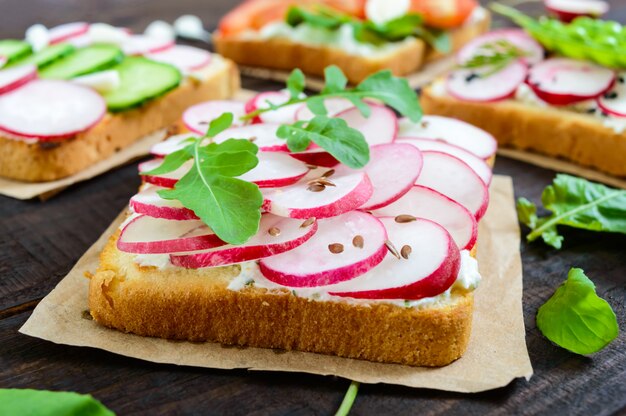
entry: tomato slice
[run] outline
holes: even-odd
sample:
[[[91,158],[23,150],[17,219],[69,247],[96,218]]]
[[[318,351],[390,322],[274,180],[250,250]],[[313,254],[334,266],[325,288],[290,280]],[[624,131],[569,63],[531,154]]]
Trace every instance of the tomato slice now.
[[[426,24],[431,27],[443,29],[448,29],[461,26],[477,6],[476,0],[411,0],[411,11],[422,15]]]

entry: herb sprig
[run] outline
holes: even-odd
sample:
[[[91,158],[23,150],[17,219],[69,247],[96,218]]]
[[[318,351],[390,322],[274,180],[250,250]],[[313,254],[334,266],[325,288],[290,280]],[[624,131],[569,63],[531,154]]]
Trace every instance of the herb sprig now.
[[[159,190],[159,194],[163,199],[178,200],[185,207],[191,210],[216,233],[219,238],[230,244],[242,244],[258,232],[263,198],[257,185],[237,178],[256,167],[258,147],[250,141],[241,139],[229,139],[220,143],[213,143],[212,138],[229,128],[233,122],[233,114],[225,113],[211,122],[206,134],[201,137],[188,139],[184,148],[167,155],[158,167],[141,175],[159,175],[174,171],[190,160],[193,160],[190,170],[178,181],[173,189]],[[422,113],[415,91],[411,89],[406,80],[392,76],[390,71],[379,72],[369,77],[354,88],[347,88],[347,79],[338,67],[331,66],[325,70],[325,87],[319,96],[304,97],[305,79],[300,69],[293,71],[287,82],[290,99],[282,104],[269,104],[267,108],[260,108],[241,117],[241,122],[250,122],[260,114],[298,103],[305,103],[314,115],[312,119],[279,126],[277,136],[287,141],[288,148],[293,152],[303,151],[313,142],[328,152],[340,162],[354,169],[363,168],[369,162],[369,147],[362,133],[350,127],[343,119],[329,117],[323,101],[328,98],[345,98],[355,105],[366,118],[371,111],[367,100],[379,100],[415,122],[420,120]]]
[[[459,68],[472,69],[485,69],[477,75],[483,79],[498,72],[505,68],[512,62],[528,56],[526,52],[520,49],[505,39],[501,39],[483,45],[476,51],[477,53],[465,62],[459,64]]]

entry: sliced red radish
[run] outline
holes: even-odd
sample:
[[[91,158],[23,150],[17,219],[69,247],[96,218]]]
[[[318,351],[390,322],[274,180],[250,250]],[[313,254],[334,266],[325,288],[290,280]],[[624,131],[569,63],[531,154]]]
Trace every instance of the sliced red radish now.
[[[330,98],[323,100],[329,117],[333,117],[339,113],[348,109],[354,107],[354,104],[348,100],[343,98]],[[296,120],[309,120],[314,117],[314,114],[311,112],[306,104],[302,104],[296,112]]]
[[[364,210],[373,210],[389,204],[400,198],[412,188],[422,169],[422,156],[420,151],[415,147],[408,144],[391,143],[373,146],[370,150],[370,161],[361,171],[366,172],[373,186],[373,193],[369,200],[360,208]],[[342,175],[356,171],[340,164],[335,171],[335,175]],[[332,181],[332,176],[328,179]]]
[[[102,97],[93,90],[64,81],[52,80],[34,80],[10,92],[0,95],[0,130],[23,137],[47,140],[69,137],[86,130],[98,123],[106,113],[106,105]]]
[[[170,64],[175,66],[180,69],[183,73],[189,73],[203,68],[210,64],[211,60],[211,53],[205,50],[191,46],[181,45],[176,45],[159,52],[146,54],[146,57],[153,60]]]
[[[618,80],[611,89],[597,99],[598,105],[605,112],[614,116],[621,117],[626,117],[626,72],[621,72],[618,76]]]
[[[420,123],[414,123],[406,118],[400,119],[399,124],[400,128],[399,137],[410,137],[442,141],[462,148],[485,160],[490,158],[496,153],[497,147],[497,143],[494,137],[485,131],[470,124],[457,119],[446,117],[430,115],[424,115]]]
[[[609,5],[607,2],[600,0],[544,0],[544,4],[547,10],[556,15],[562,22],[570,22],[577,17],[581,16],[598,17],[609,11]]]
[[[138,55],[152,54],[164,51],[174,46],[175,44],[174,40],[155,37],[151,37],[144,35],[131,35],[123,42],[122,47],[125,54],[133,56]]]
[[[332,295],[365,299],[399,299],[414,300],[436,296],[446,291],[456,281],[460,268],[460,252],[447,231],[437,223],[424,219],[418,219],[409,223],[396,223],[393,218],[380,218],[388,233],[388,238],[398,251],[406,254],[398,258],[389,253],[381,263],[366,273],[351,280],[331,286],[326,286],[321,289]]]
[[[55,44],[60,43],[79,36],[83,35],[87,33],[89,29],[89,24],[85,22],[74,22],[60,25],[52,28],[48,30],[49,40],[49,44]]]
[[[484,214],[487,208],[489,197],[488,189],[478,175],[465,163],[459,159],[446,153],[430,151],[423,152],[424,165],[416,184],[428,187],[435,190],[452,199],[465,207],[479,220]]]
[[[208,226],[199,220],[174,221],[142,215],[130,221],[122,230],[116,246],[120,251],[141,254],[159,254],[203,250],[216,247],[224,246],[226,243],[219,239]]]
[[[337,114],[336,117],[344,119],[349,126],[361,132],[370,146],[392,142],[396,137],[398,130],[398,120],[394,112],[390,109],[382,105],[369,103],[371,113],[366,119],[356,107],[345,110]]]
[[[155,218],[159,218],[173,220],[184,220],[199,219],[193,211],[185,207],[177,200],[170,200],[161,198],[157,192],[166,188],[155,186],[151,186],[144,189],[132,197],[129,204],[133,211],[139,214],[143,214]]]
[[[491,102],[503,100],[512,97],[515,93],[519,85],[523,83],[528,72],[528,66],[520,61],[513,61],[507,66],[492,74],[488,74],[492,67],[487,67],[472,69],[459,69],[450,73],[446,81],[446,86],[448,93],[459,100],[475,102]]]
[[[391,204],[372,212],[377,217],[394,217],[403,216],[397,220],[410,220],[409,216],[431,220],[444,227],[450,234],[459,248],[470,250],[475,244],[477,236],[477,223],[475,217],[463,206],[438,192],[426,187],[416,185],[401,198]]]
[[[317,221],[313,221],[308,224],[303,224],[301,220],[280,217],[269,214],[262,214],[258,233],[243,245],[225,245],[221,247],[183,255],[173,254],[169,257],[173,265],[188,268],[197,268],[221,266],[259,259],[275,255],[294,249],[303,244],[317,233],[318,227]]]
[[[331,154],[315,145],[310,147],[310,149],[303,152],[295,153],[290,154],[292,157],[305,163],[312,166],[333,167],[340,163],[331,155]]]
[[[18,66],[11,68],[0,70],[0,94],[3,94],[13,90],[23,85],[32,80],[37,78],[37,67],[34,65],[25,65],[21,66]]]
[[[259,150],[266,152],[289,152],[286,141],[277,137],[276,132],[280,126],[279,124],[265,123],[260,124],[255,124],[231,128],[226,130],[219,134],[214,138],[214,142],[219,143],[231,138],[246,139],[250,140],[259,147]]]
[[[369,214],[357,211],[352,211],[339,216],[319,221],[317,234],[304,244],[288,252],[261,260],[260,269],[263,275],[272,282],[289,287],[314,287],[332,284],[352,279],[368,271],[380,263],[388,252],[384,242],[388,239],[386,230],[380,221]]]
[[[191,138],[198,138],[198,136],[190,133],[185,133],[181,134],[172,136],[167,139],[152,146],[150,150],[151,154],[157,157],[164,157],[176,151],[180,150],[184,148],[188,145],[187,141]]]
[[[8,58],[6,56],[0,55],[0,68],[4,67],[8,61]]]
[[[292,158],[288,154],[277,152],[260,152],[257,154],[258,160],[258,165],[238,178],[255,183],[262,188],[276,188],[283,187],[294,184],[304,177],[309,170],[305,164]],[[143,179],[148,183],[160,186],[171,188],[190,170],[194,162],[191,160],[186,162],[174,171],[158,175],[143,175]],[[140,164],[139,169],[140,173],[149,171],[161,165],[162,159],[154,159]]]
[[[566,58],[550,58],[535,65],[530,70],[527,83],[539,98],[553,105],[566,105],[594,98],[604,93],[611,88],[615,80],[615,74],[612,70],[588,62]]]
[[[356,209],[366,203],[373,193],[373,188],[369,178],[363,171],[345,175],[333,175],[331,181],[333,186],[318,186],[313,182],[301,182],[291,186],[270,191],[265,194],[264,209],[276,215],[287,217],[305,219],[313,217],[318,218],[332,217]]]
[[[285,102],[289,101],[290,97],[289,93],[285,91],[270,91],[268,92],[263,92],[256,95],[246,102],[245,107],[246,112],[249,113],[253,112],[259,109],[264,109],[269,108],[269,103],[276,105],[284,104]],[[296,121],[295,115],[301,104],[292,104],[278,109],[262,113],[253,119],[253,123],[265,123],[290,124]]]
[[[239,118],[246,114],[244,107],[244,103],[232,100],[218,100],[200,103],[188,108],[183,114],[182,119],[186,128],[193,132],[201,135],[205,134],[209,126],[210,122],[220,116],[224,113],[229,112],[233,113],[235,126],[240,125]]]
[[[460,147],[441,141],[428,139],[408,138],[398,138],[395,143],[403,143],[412,145],[422,151],[437,151],[453,155],[461,160],[471,167],[474,171],[488,187],[492,178],[492,171],[485,161],[472,153]]]
[[[539,43],[522,29],[500,29],[481,35],[465,45],[457,54],[457,61],[463,64],[477,54],[483,52],[479,50],[485,45],[492,44],[501,40],[507,41],[524,52],[529,56],[524,57],[523,61],[531,65],[543,60],[544,54],[544,49]]]

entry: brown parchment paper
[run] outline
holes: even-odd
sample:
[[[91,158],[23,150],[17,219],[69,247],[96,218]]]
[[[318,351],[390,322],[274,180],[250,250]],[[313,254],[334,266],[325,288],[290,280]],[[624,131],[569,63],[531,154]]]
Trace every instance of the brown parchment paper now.
[[[462,392],[477,392],[504,386],[517,377],[531,378],[532,370],[526,346],[522,306],[522,273],[519,247],[520,237],[514,205],[512,181],[509,177],[495,176],[491,188],[491,202],[486,215],[480,224],[478,244],[478,260],[483,279],[475,294],[475,310],[471,340],[466,354],[460,359],[446,367],[433,369],[370,362],[302,352],[287,352],[278,354],[268,349],[248,348],[244,349],[224,348],[214,343],[174,342],[162,339],[136,336],[105,328],[84,317],[83,312],[87,310],[88,279],[83,276],[84,271],[94,272],[97,266],[97,256],[109,236],[122,221],[123,213],[113,222],[109,228],[51,293],[42,300],[21,329],[21,333],[62,344],[93,347],[119,354],[154,362],[223,369],[242,368],[273,371],[302,372],[323,375],[334,375],[366,383],[386,383]]]

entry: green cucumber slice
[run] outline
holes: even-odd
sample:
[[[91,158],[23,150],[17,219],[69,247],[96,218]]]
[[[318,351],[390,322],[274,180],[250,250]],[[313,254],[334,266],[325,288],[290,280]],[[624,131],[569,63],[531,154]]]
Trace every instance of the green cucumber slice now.
[[[4,56],[7,60],[7,64],[20,59],[31,54],[32,50],[31,45],[24,41],[12,39],[8,39],[4,40],[0,40],[0,56]]]
[[[75,51],[75,47],[69,44],[59,44],[47,47],[44,49],[22,59],[12,62],[11,66],[30,64],[34,64],[40,69],[45,67],[51,64],[55,61],[73,53]]]
[[[48,66],[40,72],[40,78],[57,79],[68,79],[107,69],[122,61],[124,57],[123,53],[118,47],[110,45],[94,45],[76,50],[76,52],[61,59]]]
[[[127,57],[118,65],[113,68],[119,72],[121,82],[118,88],[103,95],[111,112],[118,112],[139,106],[148,100],[156,98],[177,87],[180,83],[182,79],[182,75],[178,69],[171,65],[157,62],[141,57]]]

